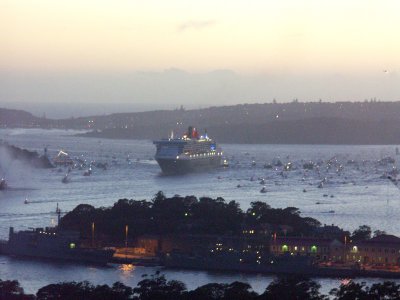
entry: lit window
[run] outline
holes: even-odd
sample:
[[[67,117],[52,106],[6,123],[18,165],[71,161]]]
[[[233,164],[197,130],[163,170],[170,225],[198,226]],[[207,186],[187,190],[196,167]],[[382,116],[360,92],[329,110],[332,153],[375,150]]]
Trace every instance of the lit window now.
[[[76,244],[74,243],[70,243],[69,247],[71,248],[69,249],[75,249],[76,248]]]
[[[285,252],[287,252],[289,250],[287,245],[283,245],[282,247],[282,251]]]

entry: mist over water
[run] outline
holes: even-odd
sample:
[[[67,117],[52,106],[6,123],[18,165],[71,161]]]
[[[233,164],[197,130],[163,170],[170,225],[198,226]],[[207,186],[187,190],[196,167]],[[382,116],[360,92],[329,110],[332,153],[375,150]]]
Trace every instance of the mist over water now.
[[[399,167],[398,162],[394,164],[378,162],[389,155],[396,159],[395,146],[333,146],[311,145],[221,145],[230,164],[229,168],[182,176],[161,176],[159,167],[154,159],[155,147],[150,140],[114,140],[74,137],[75,131],[28,129],[1,129],[0,138],[13,145],[42,153],[47,146],[49,157],[54,158],[61,149],[69,153],[71,157],[83,159],[87,161],[108,162],[108,170],[92,167],[92,176],[83,176],[84,170],[73,169],[70,174],[71,182],[65,185],[60,181],[67,172],[67,168],[43,169],[34,169],[23,163],[11,160],[7,153],[0,153],[1,176],[5,176],[11,189],[6,191],[0,191],[0,239],[7,239],[9,226],[14,226],[16,230],[54,225],[57,218],[55,211],[57,202],[64,214],[83,202],[97,207],[110,206],[120,198],[149,200],[161,189],[167,196],[180,195],[222,197],[227,201],[236,200],[245,211],[252,201],[264,201],[273,207],[297,206],[304,216],[311,216],[326,224],[335,224],[352,231],[360,225],[367,224],[374,230],[379,229],[391,234],[400,235],[400,225],[397,218],[400,213],[400,190],[383,175]],[[0,279],[19,279],[28,291],[35,292],[38,287],[57,281],[90,279],[93,283],[112,283],[118,280],[135,286],[143,273],[151,274],[156,268],[135,268],[127,273],[116,266],[104,269],[77,265],[61,266],[55,263],[20,260],[0,256]],[[232,274],[216,274],[205,272],[183,271],[164,271],[170,279],[182,280],[191,288],[210,282],[228,282],[239,280],[248,282],[258,291],[262,291],[273,277],[267,276]],[[283,165],[292,162],[291,171],[284,171],[282,166],[265,169],[263,164],[271,164],[279,158]],[[340,285],[339,280],[320,279],[327,290]],[[318,170],[304,170],[303,164],[310,161],[321,163]],[[260,193],[262,177],[268,193]],[[318,188],[319,183],[326,178],[323,188]],[[24,204],[25,199],[29,199],[29,204]]]

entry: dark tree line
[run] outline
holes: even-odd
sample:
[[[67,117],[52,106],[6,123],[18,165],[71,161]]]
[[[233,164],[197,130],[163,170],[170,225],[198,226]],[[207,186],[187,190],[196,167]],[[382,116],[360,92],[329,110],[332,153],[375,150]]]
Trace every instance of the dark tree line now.
[[[188,292],[184,283],[174,280],[167,280],[164,275],[157,273],[140,281],[137,286],[133,288],[116,281],[112,286],[104,285],[93,285],[86,281],[82,282],[66,282],[48,285],[39,289],[35,295],[25,294],[17,281],[0,281],[0,300],[117,300],[226,300],[303,300],[307,299],[314,300],[324,300],[329,299],[328,295],[321,294],[319,284],[310,279],[296,276],[278,277],[268,285],[264,292],[260,294],[254,291],[249,284],[241,282],[234,282],[229,284],[211,283],[201,286]],[[330,291],[330,299],[339,300],[358,300],[400,299],[400,285],[389,281],[373,284],[369,287],[363,282],[359,283],[350,281]]]
[[[221,235],[226,234],[237,235],[241,234],[243,228],[253,228],[264,224],[275,225],[287,225],[293,228],[293,235],[310,235],[320,224],[317,220],[307,217],[301,217],[298,209],[293,207],[282,209],[276,209],[263,202],[252,202],[250,208],[244,212],[236,201],[227,202],[219,197],[215,199],[204,197],[198,199],[194,196],[182,197],[178,195],[168,198],[159,191],[151,201],[121,199],[111,207],[94,208],[93,206],[85,204],[78,205],[74,210],[66,214],[61,220],[60,227],[64,229],[72,229],[79,230],[83,237],[91,237],[91,222],[95,223],[97,237],[106,237],[120,241],[125,237],[125,226],[129,225],[129,238],[146,234],[213,234]]]

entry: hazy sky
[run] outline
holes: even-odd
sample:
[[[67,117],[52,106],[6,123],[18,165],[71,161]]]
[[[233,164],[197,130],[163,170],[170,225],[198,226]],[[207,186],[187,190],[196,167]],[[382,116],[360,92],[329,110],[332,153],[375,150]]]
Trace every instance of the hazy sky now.
[[[231,1],[205,0],[200,1],[174,0],[164,1],[106,0],[0,0],[0,104],[52,102],[56,103],[111,102],[152,105],[156,108],[171,105],[201,106],[247,102],[268,102],[275,98],[282,101],[298,98],[302,100],[362,100],[373,97],[385,100],[400,100],[400,17],[400,0],[353,0],[349,1],[293,0],[270,1],[264,0]]]

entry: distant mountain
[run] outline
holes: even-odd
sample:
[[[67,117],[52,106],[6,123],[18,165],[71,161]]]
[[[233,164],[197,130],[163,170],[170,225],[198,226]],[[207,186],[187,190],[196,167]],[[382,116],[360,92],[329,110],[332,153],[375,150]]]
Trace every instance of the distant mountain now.
[[[120,113],[101,116],[94,116],[55,120],[34,117],[30,114],[25,112],[0,109],[0,115],[9,113],[14,116],[7,119],[0,118],[0,126],[7,127],[15,127],[17,123],[15,115],[18,116],[21,127],[88,129],[93,131],[85,135],[90,137],[149,139],[155,139],[168,136],[172,130],[177,135],[183,134],[189,125],[193,125],[203,132],[207,129],[210,136],[214,137],[221,143],[270,143],[307,144],[311,143],[334,144],[400,144],[400,102],[338,102],[334,103],[316,102],[294,102],[288,103],[246,104],[230,106],[212,107],[204,109],[188,110],[182,109],[128,113]]]

